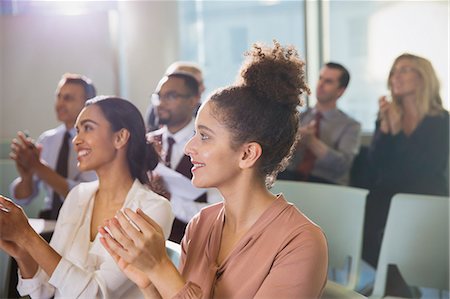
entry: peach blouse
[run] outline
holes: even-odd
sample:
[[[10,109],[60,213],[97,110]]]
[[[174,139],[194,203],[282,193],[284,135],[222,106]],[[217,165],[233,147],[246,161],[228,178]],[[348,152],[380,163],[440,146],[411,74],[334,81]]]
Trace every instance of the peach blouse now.
[[[182,253],[180,265],[181,272],[187,283],[175,298],[319,298],[326,283],[328,258],[326,238],[320,228],[312,222],[295,207],[284,199],[283,194],[278,197],[237,244],[228,257],[219,266],[216,261],[218,254],[225,217],[223,203],[219,203],[203,209],[188,225],[185,237],[182,242]]]

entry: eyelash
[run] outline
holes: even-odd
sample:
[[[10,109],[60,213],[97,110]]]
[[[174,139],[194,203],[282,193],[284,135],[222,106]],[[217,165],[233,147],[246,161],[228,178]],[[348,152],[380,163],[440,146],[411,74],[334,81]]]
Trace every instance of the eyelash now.
[[[198,132],[194,130],[194,135],[196,135],[198,133],[200,136],[201,140],[205,140],[209,139],[209,136],[202,133]]]

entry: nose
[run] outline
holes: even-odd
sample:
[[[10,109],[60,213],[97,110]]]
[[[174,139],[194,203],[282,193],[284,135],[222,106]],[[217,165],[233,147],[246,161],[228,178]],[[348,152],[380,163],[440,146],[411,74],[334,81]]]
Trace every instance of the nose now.
[[[194,136],[189,139],[189,140],[185,145],[184,149],[184,153],[188,156],[192,157],[194,150],[194,142],[195,134]]]
[[[72,143],[75,147],[79,145],[80,143],[81,145],[81,140],[80,135],[81,134],[77,133],[72,140]]]

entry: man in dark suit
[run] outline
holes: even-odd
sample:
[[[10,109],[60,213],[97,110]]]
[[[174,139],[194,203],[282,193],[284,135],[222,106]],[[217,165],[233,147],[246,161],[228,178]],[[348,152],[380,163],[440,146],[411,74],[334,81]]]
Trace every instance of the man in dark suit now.
[[[200,102],[199,82],[190,74],[185,72],[173,72],[163,77],[159,83],[152,97],[161,128],[147,134],[148,138],[159,150],[162,160],[150,177],[153,185],[158,184],[164,186],[167,192],[160,192],[168,197],[171,201],[175,218],[171,234],[169,239],[179,243],[184,235],[185,228],[190,219],[203,207],[214,201],[219,201],[220,197],[217,191],[196,188],[189,182],[192,176],[191,170],[192,164],[189,157],[184,154],[184,147],[194,133],[194,120],[193,115]]]

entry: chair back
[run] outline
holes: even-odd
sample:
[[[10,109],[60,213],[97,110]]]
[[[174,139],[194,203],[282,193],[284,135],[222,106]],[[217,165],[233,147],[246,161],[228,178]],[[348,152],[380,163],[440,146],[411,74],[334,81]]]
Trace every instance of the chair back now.
[[[286,200],[292,203],[311,220],[321,227],[326,236],[329,249],[329,279],[340,283],[350,289],[355,289],[358,279],[362,248],[362,242],[366,197],[368,190],[358,188],[317,183],[278,180],[271,191],[275,194],[281,192],[284,194]],[[344,277],[338,277],[339,273],[344,273]]]
[[[166,250],[168,255],[171,260],[175,265],[178,268],[180,262],[181,254],[181,248],[180,244],[174,242],[169,240],[166,240]]]
[[[442,290],[449,290],[449,197],[411,194],[396,194],[392,199],[382,242],[374,288],[373,297],[381,297],[385,295],[388,264],[396,265],[405,281],[410,286],[432,288]]]

